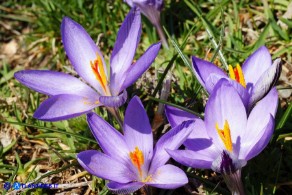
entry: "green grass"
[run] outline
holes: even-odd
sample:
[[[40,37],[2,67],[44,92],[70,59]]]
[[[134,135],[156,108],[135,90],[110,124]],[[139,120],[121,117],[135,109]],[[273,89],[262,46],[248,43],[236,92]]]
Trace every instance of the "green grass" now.
[[[108,65],[118,29],[130,8],[121,0],[117,1],[111,0],[107,1],[101,0],[92,1],[86,0],[68,1],[30,0],[24,1],[8,0],[0,4],[0,37],[1,45],[5,45],[14,39],[17,44],[17,52],[10,56],[3,51],[0,55],[0,121],[1,135],[5,136],[9,144],[5,147],[0,144],[0,183],[17,181],[23,183],[36,182],[69,184],[91,181],[91,188],[84,186],[66,189],[81,194],[91,190],[100,194],[110,194],[106,187],[104,180],[85,173],[78,176],[83,170],[76,160],[76,153],[88,149],[99,149],[98,145],[91,134],[84,116],[66,121],[56,122],[41,122],[32,117],[35,110],[46,97],[23,86],[12,77],[15,71],[26,69],[46,69],[72,73],[72,68],[65,54],[60,35],[60,24],[63,17],[68,16],[81,24],[98,43]],[[166,103],[180,106],[202,115],[207,95],[192,73],[190,59],[192,55],[211,61],[223,68],[228,64],[242,64],[247,57],[260,46],[264,44],[268,47],[274,59],[281,58],[285,67],[291,66],[292,48],[291,19],[282,18],[290,1],[270,0],[265,1],[221,0],[199,1],[184,0],[174,1],[166,0],[164,9],[161,14],[161,19],[171,47],[169,51],[162,49],[154,63],[148,72],[147,82],[143,86],[134,85],[128,89],[128,98],[138,95],[147,107],[147,111],[151,121],[157,108],[159,96],[163,80],[168,71],[172,70],[173,80],[170,95]],[[243,168],[242,178],[247,194],[292,194],[292,113],[291,98],[281,99],[276,119],[276,126],[274,135],[268,146],[260,155],[248,162],[247,166]],[[202,185],[206,194],[228,193],[226,186],[221,176],[210,171],[192,169],[188,175]],[[137,52],[137,58],[152,44],[159,40],[154,28],[147,19],[143,17],[142,37]],[[98,108],[94,111],[118,128],[118,124],[111,117],[104,108]],[[55,194],[58,190],[38,189],[21,191],[25,194]],[[157,194],[188,194],[184,188],[173,190],[158,190]],[[288,25],[288,29],[283,29],[276,23],[280,20]],[[168,121],[164,121],[164,125],[157,130],[161,132]],[[198,186],[190,185],[191,190],[195,190]],[[127,105],[125,105],[119,110],[123,113]],[[5,191],[1,186],[0,190]]]

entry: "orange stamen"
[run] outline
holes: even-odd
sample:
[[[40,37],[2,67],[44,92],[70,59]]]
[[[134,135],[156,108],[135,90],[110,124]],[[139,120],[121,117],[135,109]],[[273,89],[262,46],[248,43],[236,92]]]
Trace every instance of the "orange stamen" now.
[[[223,142],[225,146],[226,149],[230,152],[232,152],[233,148],[232,143],[230,131],[230,128],[227,120],[226,119],[224,125],[223,129],[220,129],[218,125],[218,123],[216,123],[216,129],[219,136]]]
[[[101,58],[97,53],[97,58],[93,61],[94,62],[90,61],[90,64],[94,74],[95,74],[96,78],[102,87],[105,92],[106,92],[106,88],[107,84],[106,76],[103,65]]]
[[[130,158],[133,165],[137,168],[139,172],[140,178],[142,178],[142,170],[141,166],[142,167],[144,163],[144,159],[143,152],[141,150],[140,151],[138,147],[135,147],[135,150],[132,152],[130,152]]]

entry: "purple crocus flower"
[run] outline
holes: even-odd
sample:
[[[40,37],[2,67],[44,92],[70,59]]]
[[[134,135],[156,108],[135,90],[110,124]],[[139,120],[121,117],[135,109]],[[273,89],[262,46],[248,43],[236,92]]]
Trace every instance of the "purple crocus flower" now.
[[[163,0],[123,0],[132,7],[139,7],[141,11],[150,21],[155,27],[157,30],[159,36],[165,48],[168,48],[168,43],[165,36],[162,28],[160,22],[160,13],[164,5]]]
[[[186,150],[167,150],[171,157],[182,164],[192,167],[210,169],[223,174],[223,176],[229,176],[240,171],[242,167],[246,165],[246,162],[260,153],[267,145],[272,135],[274,127],[274,119],[278,103],[278,96],[277,91],[274,87],[268,95],[264,97],[261,101],[257,103],[248,116],[243,102],[233,85],[225,79],[221,79],[215,86],[206,105],[205,112],[205,121],[202,120],[189,113],[170,107],[166,107],[166,113],[169,121],[172,127],[177,125],[186,120],[192,119],[196,121],[194,127],[193,131],[185,142]]]
[[[125,89],[137,80],[148,68],[152,63],[157,55],[161,45],[160,43],[154,44],[140,57],[135,64],[131,64],[140,38],[141,30],[141,19],[140,12],[137,8],[133,8],[125,19],[118,33],[117,39],[110,60],[110,78],[109,76],[104,59],[99,49],[82,26],[67,17],[63,18],[61,26],[62,39],[66,53],[75,70],[85,82],[82,81],[68,74],[53,71],[43,70],[26,70],[15,73],[15,78],[23,84],[32,89],[50,96],[50,97],[41,104],[34,114],[35,118],[46,121],[53,121],[69,119],[86,113],[98,106],[117,107],[121,106],[126,100],[127,94]]]
[[[154,26],[156,26],[160,24],[160,13],[163,7],[163,0],[123,0],[127,3],[132,7],[136,6],[140,8],[142,13],[149,19]]]
[[[250,56],[244,63],[242,67],[238,65],[234,68],[229,64],[229,73],[230,79],[220,68],[215,65],[211,63],[195,57],[192,58],[193,64],[193,69],[196,76],[199,81],[204,88],[211,94],[215,85],[221,78],[225,78],[229,79],[233,86],[236,88],[249,112],[255,104],[265,96],[276,83],[280,75],[281,70],[280,59],[275,60],[273,64],[272,63],[271,55],[266,47],[262,46]]]
[[[84,151],[78,154],[77,158],[82,167],[92,174],[99,177],[110,181],[107,185],[109,189],[117,193],[127,194],[135,191],[146,185],[152,186],[160,188],[171,189],[182,186],[188,182],[188,180],[184,172],[177,167],[169,164],[164,164],[171,158],[164,149],[169,149],[173,150],[178,148],[182,144],[193,129],[194,121],[187,121],[169,131],[160,138],[153,151],[153,136],[149,120],[142,104],[138,97],[134,97],[130,102],[126,110],[124,124],[124,136],[120,133],[100,117],[94,113],[87,114],[88,123],[93,134],[102,149],[104,153],[93,150]]]

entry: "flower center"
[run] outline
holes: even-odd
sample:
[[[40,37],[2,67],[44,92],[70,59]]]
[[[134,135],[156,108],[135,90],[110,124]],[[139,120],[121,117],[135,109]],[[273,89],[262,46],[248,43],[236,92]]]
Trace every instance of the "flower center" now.
[[[142,151],[137,147],[135,147],[135,150],[129,154],[130,156],[131,161],[132,163],[138,170],[140,178],[142,178],[142,170],[141,166],[142,167],[144,163],[144,156]],[[147,181],[148,176],[146,179]]]
[[[106,76],[105,72],[101,58],[97,53],[96,55],[97,56],[96,58],[93,62],[91,61],[90,60],[90,64],[94,74],[95,74],[96,78],[102,87],[105,93],[107,92],[107,88],[106,90],[107,84]]]
[[[228,66],[229,70],[229,72],[230,78],[236,81],[241,84],[245,89],[246,87],[246,85],[243,73],[241,68],[239,64],[238,63],[234,69],[231,65]]]
[[[224,144],[226,149],[230,152],[232,152],[233,148],[232,147],[232,143],[231,139],[230,128],[227,120],[226,119],[224,125],[223,129],[221,129],[218,127],[218,123],[216,123],[216,128],[217,132],[219,135]]]

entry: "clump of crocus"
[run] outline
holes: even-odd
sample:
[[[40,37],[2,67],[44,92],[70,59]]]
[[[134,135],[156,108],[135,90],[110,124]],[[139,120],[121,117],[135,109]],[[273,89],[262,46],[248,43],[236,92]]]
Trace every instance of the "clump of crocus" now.
[[[166,48],[168,48],[168,44],[166,39],[162,28],[160,22],[160,13],[164,5],[163,0],[123,0],[126,2],[132,7],[136,7],[135,6],[140,8],[142,13],[146,16],[155,27],[163,44]]]
[[[266,47],[262,46],[256,51],[246,60],[242,66],[238,65],[234,68],[229,64],[229,76],[217,66],[211,63],[195,57],[192,58],[193,64],[193,69],[196,76],[199,81],[204,88],[210,93],[212,93],[214,87],[217,82],[222,78],[228,79],[237,90],[241,97],[249,112],[254,105],[266,95],[276,83],[280,75],[281,70],[280,59],[275,60],[273,64],[272,63],[271,55]]]
[[[53,71],[43,70],[26,70],[15,73],[15,78],[23,84],[32,89],[50,96],[49,99],[45,100],[35,112],[34,117],[41,120],[50,121],[64,120],[78,116],[88,112],[97,106],[118,107],[125,103],[127,97],[126,88],[136,81],[148,68],[152,63],[157,55],[161,45],[160,43],[154,44],[138,59],[136,63],[132,64],[136,49],[140,39],[141,29],[141,17],[140,12],[137,8],[133,8],[125,19],[119,31],[110,60],[110,75],[109,77],[104,59],[99,49],[82,26],[66,16],[63,20],[61,26],[62,39],[67,56],[78,74],[86,83],[68,74]]]
[[[194,130],[184,144],[187,150],[167,150],[171,157],[182,164],[195,168],[211,169],[222,174],[230,190],[235,194],[244,194],[240,176],[242,167],[246,165],[247,161],[258,155],[267,145],[272,135],[274,128],[274,119],[277,108],[278,100],[278,95],[275,88],[272,89],[268,96],[264,97],[261,101],[257,103],[248,116],[243,102],[233,85],[225,79],[221,79],[215,86],[206,105],[205,112],[205,117],[204,121],[196,117],[189,113],[173,108],[167,107],[166,111],[168,119],[172,126],[176,126],[183,121],[191,119],[196,121],[194,126]]]
[[[94,175],[110,181],[107,185],[110,190],[116,193],[128,194],[137,190],[146,185],[167,189],[172,189],[182,186],[188,182],[188,180],[184,172],[177,167],[169,164],[165,164],[170,158],[165,149],[175,150],[183,143],[194,127],[194,121],[187,121],[177,126],[169,131],[160,138],[153,149],[153,136],[149,120],[142,104],[138,97],[134,97],[129,103],[125,113],[124,126],[124,136],[96,114],[92,113],[87,114],[87,121],[94,136],[98,142],[104,153],[94,150],[83,151],[77,155],[77,159],[84,169]]]

